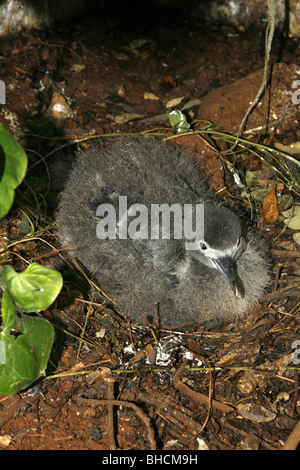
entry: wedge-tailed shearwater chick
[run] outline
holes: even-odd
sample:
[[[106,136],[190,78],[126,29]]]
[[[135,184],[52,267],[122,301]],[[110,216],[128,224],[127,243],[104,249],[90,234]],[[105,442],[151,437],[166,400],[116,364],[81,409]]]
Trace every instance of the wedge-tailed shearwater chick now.
[[[155,302],[159,303],[160,318],[163,323],[170,324],[193,321],[214,324],[235,319],[253,310],[263,293],[269,281],[269,273],[266,248],[254,230],[245,228],[233,210],[216,200],[206,186],[204,177],[196,166],[195,160],[172,145],[160,142],[153,138],[140,136],[121,139],[110,147],[102,151],[95,150],[79,153],[68,176],[65,188],[61,195],[57,217],[60,239],[63,247],[78,246],[72,253],[86,269],[99,286],[116,304],[116,308],[138,322],[143,315],[152,316]]]

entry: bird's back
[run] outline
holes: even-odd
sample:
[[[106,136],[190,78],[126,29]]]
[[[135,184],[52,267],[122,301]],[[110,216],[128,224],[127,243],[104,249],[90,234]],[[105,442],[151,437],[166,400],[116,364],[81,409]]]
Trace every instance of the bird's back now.
[[[139,203],[152,204],[164,202],[168,204],[179,202],[196,203],[203,198],[208,198],[209,194],[205,186],[203,177],[197,172],[195,161],[183,154],[174,146],[159,142],[152,138],[136,137],[134,138],[124,139],[103,152],[92,152],[81,157],[81,163],[77,162],[78,167],[82,166],[90,174],[91,182],[99,177],[108,191],[115,192],[129,197]]]

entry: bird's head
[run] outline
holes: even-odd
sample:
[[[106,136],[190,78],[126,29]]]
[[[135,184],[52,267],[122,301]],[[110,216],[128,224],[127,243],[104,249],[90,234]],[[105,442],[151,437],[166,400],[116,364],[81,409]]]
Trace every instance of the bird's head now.
[[[242,233],[242,229],[240,221],[235,214],[224,206],[212,203],[209,203],[204,206],[204,235],[198,239],[196,243],[197,249],[192,252],[192,256],[207,266],[218,270],[225,278],[230,285],[234,294],[237,298],[243,295],[236,270],[236,262],[241,255],[245,248],[246,243]]]

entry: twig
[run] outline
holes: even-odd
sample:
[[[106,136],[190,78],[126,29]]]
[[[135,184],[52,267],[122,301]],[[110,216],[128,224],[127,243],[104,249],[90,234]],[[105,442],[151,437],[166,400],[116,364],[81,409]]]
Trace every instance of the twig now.
[[[195,402],[203,404],[209,408],[211,406],[223,412],[228,413],[234,411],[235,409],[233,406],[225,404],[202,393],[193,390],[181,381],[180,377],[182,373],[186,366],[184,362],[179,368],[174,377],[174,385],[179,391],[188,396]]]
[[[277,119],[266,124],[259,126],[255,128],[250,129],[246,129],[243,133],[243,135],[247,135],[251,134],[255,132],[261,131],[266,128],[269,127],[269,128],[274,126],[295,116],[300,113],[300,110],[297,110],[293,112],[286,115],[279,119]]]
[[[268,0],[268,5],[269,13],[268,24],[266,32],[265,43],[265,57],[264,74],[262,82],[255,98],[253,102],[250,106],[245,115],[242,121],[238,133],[239,137],[243,132],[245,124],[249,116],[252,111],[257,105],[261,96],[264,91],[266,92],[268,77],[269,64],[271,48],[275,29],[275,0]]]
[[[41,44],[46,46],[47,47],[51,47],[58,48],[60,47],[68,49],[70,52],[79,58],[82,59],[82,57],[78,54],[71,48],[63,44],[50,44],[45,42],[40,39],[40,37],[37,37],[37,38]]]
[[[192,416],[192,412],[180,403],[176,402],[176,400],[169,396],[162,397],[161,394],[143,392],[139,392],[138,399],[150,405],[154,408],[155,413],[172,426],[172,431],[176,430],[176,433],[182,437],[187,437],[187,432],[194,435],[194,437],[200,433],[202,428],[201,424],[194,420]]]
[[[272,255],[275,256],[286,258],[292,258],[290,259],[300,258],[300,252],[292,250],[288,250],[272,249],[271,252]]]
[[[147,429],[151,450],[157,450],[157,448],[153,429],[152,428],[150,418],[135,404],[128,401],[120,400],[110,400],[89,398],[77,397],[77,401],[89,404],[96,406],[106,405],[121,406],[128,407],[134,410],[137,415],[144,423]]]
[[[268,0],[268,5],[269,15],[265,38],[265,60],[263,78],[259,89],[253,101],[246,112],[242,120],[238,130],[237,137],[240,137],[243,133],[245,126],[249,116],[253,110],[257,105],[264,91],[267,99],[266,91],[268,79],[269,65],[270,55],[271,49],[275,28],[275,0]],[[232,147],[228,150],[221,153],[225,154],[232,151],[238,145],[238,140],[236,140]]]
[[[108,384],[108,405],[107,403],[108,411],[108,435],[110,443],[110,450],[117,450],[117,446],[115,438],[114,425],[114,419],[113,412],[114,404],[113,406],[114,396],[114,386],[115,380],[113,376],[108,376],[104,378],[106,379],[105,380]]]
[[[299,294],[300,282],[298,281],[294,281],[296,282],[292,282],[287,286],[270,293],[265,294],[265,300],[269,301],[273,301],[280,298],[285,297],[298,296]]]

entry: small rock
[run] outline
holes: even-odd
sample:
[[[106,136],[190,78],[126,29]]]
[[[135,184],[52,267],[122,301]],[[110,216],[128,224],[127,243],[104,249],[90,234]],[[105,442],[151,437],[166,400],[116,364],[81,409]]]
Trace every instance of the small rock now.
[[[52,99],[48,108],[48,113],[54,118],[58,120],[63,120],[69,117],[72,117],[74,114],[71,108],[68,104],[63,96],[59,93],[55,91],[54,90],[52,97]]]
[[[199,109],[197,118],[210,120],[215,124],[222,125],[231,133],[237,132],[244,116],[250,105],[254,101],[262,81],[264,70],[260,69],[238,80],[231,84],[223,86],[210,92],[205,96]],[[293,102],[292,97],[293,92],[292,85],[293,81],[299,77],[300,69],[298,65],[294,64],[289,65],[282,63],[274,64],[272,73],[271,88],[267,94],[270,99],[269,112],[269,122],[275,121],[285,117],[298,110]],[[247,129],[256,129],[264,124],[264,97],[263,97],[249,116],[247,124]],[[276,132],[281,133],[286,129],[297,129],[299,126],[299,114],[276,124]]]

